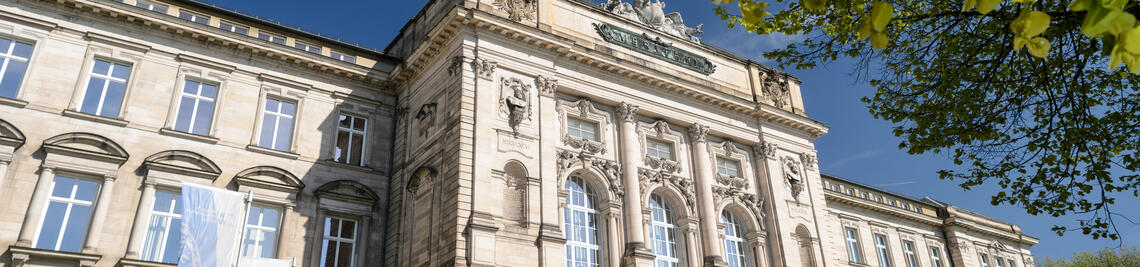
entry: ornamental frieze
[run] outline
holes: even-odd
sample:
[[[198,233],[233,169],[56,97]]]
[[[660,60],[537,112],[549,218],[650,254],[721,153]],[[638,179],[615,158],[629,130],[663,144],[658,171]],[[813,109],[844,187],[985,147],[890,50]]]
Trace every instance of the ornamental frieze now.
[[[592,167],[603,174],[610,185],[610,190],[619,197],[624,196],[624,186],[621,182],[621,165],[615,161],[596,157],[591,154],[559,149],[557,153],[557,157],[556,161],[558,169],[558,185],[564,184],[566,173],[574,166],[580,163],[580,168],[585,168]]]
[[[606,153],[606,149],[604,145],[600,142],[595,141],[577,137],[571,136],[567,134],[563,136],[562,141],[564,143],[572,148],[579,149],[584,152],[590,154],[602,154]]]
[[[537,17],[537,0],[496,0],[491,4],[495,9],[503,11],[507,13],[510,20],[520,22],[524,20],[529,21],[535,21]]]
[[[704,24],[691,27],[686,26],[679,12],[664,13],[665,2],[659,0],[655,2],[648,0],[634,0],[634,4],[626,3],[620,0],[608,0],[600,6],[605,10],[620,17],[626,18],[638,22],[655,29],[696,43],[700,43],[700,39],[693,34],[704,32],[700,29]]]
[[[640,188],[642,192],[646,192],[650,187],[654,185],[669,186],[682,193],[685,199],[687,206],[692,210],[695,206],[695,185],[692,180],[684,177],[678,176],[666,171],[640,168],[639,173]]]
[[[601,24],[594,24],[595,29],[602,38],[606,41],[668,62],[706,75],[711,74],[715,72],[716,67],[711,61],[704,57],[681,49],[663,41],[659,37],[653,38],[644,33],[638,34],[633,32],[607,23]]]
[[[761,205],[763,205],[763,199],[756,194],[750,193],[735,187],[713,186],[712,190],[714,198],[714,203],[719,206],[727,202],[737,202],[747,207],[759,216],[763,215]]]
[[[680,164],[677,162],[672,160],[650,156],[645,156],[644,159],[645,164],[651,168],[657,170],[667,173],[676,173],[680,172]]]

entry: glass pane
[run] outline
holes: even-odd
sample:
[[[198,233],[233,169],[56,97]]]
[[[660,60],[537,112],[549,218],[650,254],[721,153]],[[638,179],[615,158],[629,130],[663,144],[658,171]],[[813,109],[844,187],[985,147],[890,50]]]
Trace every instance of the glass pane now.
[[[80,112],[91,114],[95,114],[98,109],[100,100],[102,96],[103,87],[105,84],[106,80],[93,77],[89,79],[88,86],[84,94],[84,98],[81,104]]]
[[[216,85],[205,83],[203,83],[200,90],[200,95],[204,97],[212,99],[216,99],[218,89]]]
[[[4,38],[0,38],[0,53],[9,54],[11,54],[9,50],[13,41],[9,39]]]
[[[276,142],[275,149],[283,151],[289,151],[292,137],[293,125],[293,119],[285,118],[280,118],[280,124],[278,127],[279,136]]]
[[[341,114],[338,119],[338,123],[339,127],[344,128],[350,128],[351,126],[351,121],[352,123],[351,117]]]
[[[248,212],[247,223],[249,225],[259,225],[260,223],[260,219],[262,211],[262,208],[258,206],[251,206]]]
[[[324,252],[322,265],[327,267],[334,266],[336,259],[336,255],[337,255],[336,251],[338,247],[336,241],[326,240],[323,248]]]
[[[180,244],[181,238],[181,226],[182,224],[181,219],[172,219],[169,232],[166,241],[166,246],[163,257],[162,262],[173,263],[177,263],[179,259],[181,248]],[[181,205],[176,205],[177,207]]]
[[[277,99],[268,98],[266,101],[265,109],[266,111],[270,111],[277,112],[280,104],[280,101],[276,100]]]
[[[104,98],[102,109],[98,115],[111,118],[117,118],[119,113],[125,89],[125,83],[111,82],[108,85],[106,94]]]
[[[63,235],[59,250],[63,251],[78,252],[81,248],[86,234],[91,212],[91,207],[82,205],[72,205],[69,217]]]
[[[175,195],[168,192],[162,191],[157,191],[155,194],[154,211],[163,212],[170,212],[175,198]]]
[[[273,258],[275,254],[276,240],[276,232],[263,232],[263,237],[261,245],[262,248],[260,256],[263,258]]]
[[[99,185],[99,183],[95,181],[79,179],[76,190],[74,199],[86,201],[94,201],[96,196]]]
[[[214,102],[204,101],[199,101],[198,106],[198,113],[195,117],[195,121],[192,133],[202,135],[208,135],[212,120],[214,106]]]
[[[350,164],[356,165],[360,165],[361,163],[363,145],[364,145],[363,135],[357,134],[352,134],[352,144],[350,157]]]
[[[294,103],[286,102],[280,102],[281,108],[281,109],[280,113],[285,114],[291,116],[295,114],[296,108],[296,107]]]
[[[334,150],[333,160],[336,162],[347,163],[347,159],[349,148],[348,149],[349,136],[350,134],[346,131],[338,131],[337,140]]]
[[[189,94],[193,95],[197,95],[199,90],[199,87],[200,83],[192,80],[186,80],[184,86],[183,92]]]
[[[74,187],[75,179],[64,177],[60,177],[56,176],[54,180],[52,194],[50,194],[54,197],[67,198],[71,198],[71,193]]]
[[[111,67],[111,63],[101,60],[95,60],[92,71],[92,73],[102,74],[103,75],[107,75]]]
[[[355,232],[356,226],[354,221],[343,221],[343,224],[341,230],[340,237],[348,239],[354,239]]]
[[[44,218],[36,244],[35,248],[43,249],[54,250],[63,222],[67,207],[66,203],[50,202]]]
[[[247,228],[246,231],[244,241],[243,240],[242,256],[249,257],[259,255],[258,246],[257,247],[258,236],[260,236],[260,231]]]
[[[130,72],[130,67],[126,65],[118,64],[113,64],[113,71],[110,76],[117,78],[126,80],[129,76]]]
[[[353,255],[352,256],[353,250],[353,244],[351,243],[343,242],[339,244],[338,253],[338,261],[336,266],[341,267],[349,267],[352,261]]]
[[[354,117],[353,120],[353,127],[351,127],[355,130],[364,131],[365,129],[366,124],[366,120],[361,118],[358,118]]]
[[[27,63],[9,59],[7,68],[0,79],[0,97],[15,98],[16,96],[27,66]]]
[[[29,43],[19,42],[15,42],[14,48],[11,52],[13,55],[25,58],[30,58],[32,53],[34,49],[33,45]]]
[[[190,124],[193,113],[195,99],[188,97],[183,97],[179,104],[179,108],[178,113],[176,116],[176,120],[174,125],[174,129],[179,131],[186,132],[190,132],[191,125]]]
[[[335,237],[339,232],[340,226],[340,222],[342,222],[338,219],[332,218],[327,218],[326,220],[325,231],[325,235],[327,236],[331,236]]]
[[[267,227],[275,229],[277,228],[279,217],[278,218],[279,211],[275,209],[269,208],[262,208],[262,214],[263,212],[262,220],[260,223],[261,226]]]
[[[144,243],[144,248],[141,257],[143,260],[154,261],[160,261],[161,259],[159,254],[163,239],[162,238],[165,233],[167,222],[170,218],[159,216],[152,216],[147,226],[147,234]]]
[[[263,115],[262,128],[260,134],[259,146],[268,148],[272,148],[275,135],[275,130],[277,122],[275,116],[268,114]]]

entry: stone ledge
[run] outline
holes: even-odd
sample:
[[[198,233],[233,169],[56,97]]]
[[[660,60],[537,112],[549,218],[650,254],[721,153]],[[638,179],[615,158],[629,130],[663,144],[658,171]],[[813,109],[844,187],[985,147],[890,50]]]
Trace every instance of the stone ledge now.
[[[23,108],[27,106],[28,102],[23,100],[12,98],[10,98],[0,97],[0,104],[17,107],[19,108]]]
[[[254,145],[247,145],[246,150],[274,156],[276,156],[294,160],[299,158],[299,154],[287,151],[281,151],[273,149],[267,148],[262,147]]]
[[[173,267],[178,265],[174,264],[167,263],[146,261],[133,259],[127,259],[125,258],[120,260],[119,265],[125,267]]]
[[[166,128],[159,129],[160,134],[182,138],[212,144],[218,144],[219,139],[214,137],[194,134],[175,130]]]
[[[317,163],[336,168],[340,168],[347,169],[359,172],[368,173],[372,173],[376,170],[366,165],[363,166],[344,163],[337,162],[330,159],[326,159],[324,160],[318,160]]]
[[[127,126],[129,123],[128,121],[116,118],[110,118],[79,112],[69,109],[62,112],[62,116],[86,120],[95,122],[108,124],[121,127]]]
[[[33,258],[58,259],[77,261],[80,267],[93,267],[101,259],[102,255],[59,251],[48,250],[19,246],[12,246],[8,248],[11,253],[12,265],[18,267],[27,266],[29,261]]]

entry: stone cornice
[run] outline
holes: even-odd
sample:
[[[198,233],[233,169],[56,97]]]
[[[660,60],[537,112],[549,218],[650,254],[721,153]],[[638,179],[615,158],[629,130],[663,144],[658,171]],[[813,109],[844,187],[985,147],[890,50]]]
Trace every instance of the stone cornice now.
[[[837,192],[825,190],[824,189],[826,200],[830,201],[834,201],[854,206],[869,209],[878,212],[889,214],[894,216],[921,223],[934,226],[942,226],[943,222],[941,219],[894,207],[887,206],[868,200],[862,199]]]

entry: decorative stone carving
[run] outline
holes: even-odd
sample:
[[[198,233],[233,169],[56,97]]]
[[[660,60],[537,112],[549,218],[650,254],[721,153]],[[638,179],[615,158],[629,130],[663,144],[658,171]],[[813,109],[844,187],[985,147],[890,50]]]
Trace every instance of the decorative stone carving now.
[[[689,134],[691,138],[693,143],[700,142],[705,142],[706,140],[709,129],[709,127],[698,123],[694,123],[688,130]]]
[[[701,39],[693,35],[702,32],[701,28],[703,24],[693,27],[689,27],[685,25],[679,12],[674,12],[667,14],[663,13],[666,5],[663,1],[641,0],[634,0],[633,4],[626,3],[620,0],[607,0],[607,3],[600,4],[602,8],[618,16],[640,22],[652,28],[699,44]]]
[[[721,174],[717,172],[715,179],[719,184],[726,187],[730,187],[735,188],[740,190],[744,190],[748,189],[748,181],[742,177],[738,177]]]
[[[605,147],[602,143],[582,138],[580,138],[568,135],[563,135],[562,141],[569,146],[573,148],[582,150],[582,152],[590,154],[603,154],[607,151]]]
[[[664,41],[659,37],[652,37],[645,33],[638,33],[607,23],[593,24],[597,33],[607,42],[615,44],[626,48],[700,73],[706,75],[713,74],[716,70],[716,65],[706,57],[686,50]]]
[[[464,60],[464,56],[460,55],[461,56],[457,56],[453,57],[447,70],[450,76],[454,76],[459,74],[462,70],[462,64]]]
[[[621,182],[621,165],[615,161],[598,158],[584,152],[575,152],[560,149],[557,153],[558,183],[560,185],[564,184],[566,173],[570,168],[576,164],[581,163],[583,167],[591,166],[602,172],[605,177],[609,182],[611,186],[610,190],[612,190],[619,198],[624,195],[624,186]]]
[[[472,62],[472,66],[475,73],[477,77],[482,79],[491,80],[495,71],[497,67],[497,63],[493,61],[486,60],[481,58],[475,58]]]
[[[679,163],[675,161],[667,159],[649,156],[645,156],[644,159],[645,164],[654,169],[662,171],[668,173],[679,173],[681,169]]]
[[[535,21],[537,17],[537,0],[496,0],[491,4],[495,9],[503,11],[508,14],[508,19],[518,22],[525,20],[530,21]]]
[[[422,137],[427,136],[435,125],[436,115],[437,103],[433,102],[422,105],[418,111],[415,116],[419,126],[418,131],[419,136]]]
[[[654,130],[656,136],[660,138],[664,138],[665,134],[670,132],[668,123],[666,121],[662,120],[658,120],[652,123],[652,127]]]
[[[761,140],[759,144],[755,145],[753,149],[757,157],[762,159],[766,159],[774,157],[776,152],[778,149],[778,145],[772,142],[765,141]]]
[[[683,193],[684,195],[687,206],[691,209],[695,206],[695,190],[693,181],[684,177],[673,175],[674,172],[663,170],[656,170],[643,168],[639,168],[639,175],[640,187],[642,192],[647,192],[650,186],[658,184],[665,186],[671,186],[678,191]]]
[[[557,88],[558,80],[550,77],[542,76],[544,75],[538,75],[535,80],[535,85],[538,89],[541,95],[549,96],[553,96]]]
[[[418,191],[420,187],[424,185],[429,184],[434,180],[437,174],[436,170],[434,168],[425,166],[419,168],[414,172],[412,174],[406,186],[406,190],[414,195]]]
[[[793,198],[798,198],[799,193],[803,190],[803,181],[799,162],[795,159],[789,156],[782,157],[783,168],[785,180],[792,192]]]
[[[615,161],[609,160],[594,160],[590,162],[594,167],[599,169],[606,175],[611,187],[611,189],[620,199],[624,194],[624,186],[621,182],[621,165]]]
[[[636,120],[635,112],[639,109],[637,105],[630,104],[626,102],[621,102],[617,108],[617,112],[619,120],[626,122],[632,122]]]
[[[805,168],[814,169],[816,166],[817,161],[817,157],[814,153],[810,152],[805,152],[800,154],[800,156]]]
[[[509,125],[516,136],[518,133],[518,126],[525,120],[530,120],[532,114],[531,101],[531,85],[524,83],[522,79],[511,77],[513,78],[501,78],[500,99],[500,111],[507,114]]]
[[[736,154],[740,153],[740,152],[736,145],[729,141],[726,141],[721,143],[721,148],[729,155]]]
[[[760,207],[763,205],[763,199],[758,196],[757,195],[735,187],[713,186],[712,190],[714,197],[714,202],[718,204],[718,205],[727,202],[736,201],[748,208],[757,215],[762,216],[762,211]]]
[[[762,89],[764,96],[767,100],[771,101],[773,105],[779,108],[783,108],[789,105],[790,99],[790,89],[788,83],[788,78],[786,74],[781,74],[774,71],[768,71],[763,74],[763,89]]]
[[[560,177],[564,176],[566,170],[571,166],[577,163],[582,161],[583,156],[577,153],[565,150],[559,150],[557,153],[557,159],[556,161],[558,169],[558,176]],[[562,184],[560,179],[559,184]]]

